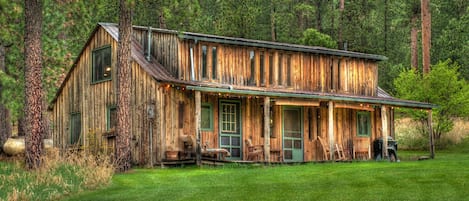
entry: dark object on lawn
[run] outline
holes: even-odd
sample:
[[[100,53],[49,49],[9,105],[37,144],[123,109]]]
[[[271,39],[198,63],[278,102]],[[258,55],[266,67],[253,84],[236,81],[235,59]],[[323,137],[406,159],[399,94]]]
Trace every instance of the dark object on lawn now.
[[[397,147],[397,141],[395,140],[390,136],[388,136],[388,145],[387,147],[389,160],[392,162],[398,162],[397,153],[398,148]],[[383,158],[382,156],[383,142],[383,138],[379,138],[374,141],[373,146],[374,159],[376,160],[380,160]]]

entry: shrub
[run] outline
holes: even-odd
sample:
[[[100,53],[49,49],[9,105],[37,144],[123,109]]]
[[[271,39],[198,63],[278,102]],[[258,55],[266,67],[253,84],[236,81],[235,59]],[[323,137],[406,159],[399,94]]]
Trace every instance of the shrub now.
[[[94,189],[102,187],[109,183],[114,171],[114,168],[106,155],[90,155],[83,152],[71,152],[60,156],[59,152],[56,148],[47,153],[43,160],[43,167],[35,171],[28,171],[24,170],[24,163],[20,162],[8,162],[1,166],[0,171],[0,186],[2,190],[0,193],[0,201],[4,198],[7,200],[56,200],[65,195],[74,192],[78,192],[84,189]],[[22,161],[25,159],[19,158],[15,161]]]

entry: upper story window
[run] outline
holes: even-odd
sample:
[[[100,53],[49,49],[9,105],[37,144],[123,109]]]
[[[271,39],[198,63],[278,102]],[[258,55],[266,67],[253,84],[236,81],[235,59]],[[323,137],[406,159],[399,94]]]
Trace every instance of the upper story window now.
[[[217,61],[218,57],[217,52],[217,48],[216,46],[210,47],[206,45],[202,45],[201,48],[201,70],[200,74],[202,79],[217,79]]]
[[[279,53],[278,58],[278,83],[276,84],[280,85],[278,86],[283,85],[283,81],[284,77],[283,72],[283,55]]]
[[[217,47],[212,47],[212,79],[216,79],[217,77]]]
[[[291,77],[292,73],[291,70],[292,72],[291,63],[291,55],[287,55],[286,72],[286,85],[288,86],[292,86],[292,81]]]
[[[259,69],[260,79],[261,85],[265,85],[265,68],[264,63],[265,65],[264,58],[264,52],[260,52],[259,59]]]
[[[271,85],[273,84],[274,76],[274,57],[272,53],[270,53],[269,56],[269,84]]]
[[[202,48],[202,62],[201,60],[202,64],[202,78],[204,79],[208,78],[207,73],[208,69],[207,68],[207,46],[203,45]]]
[[[249,55],[250,61],[250,67],[251,75],[249,83],[249,85],[256,85],[256,72],[255,63],[256,65],[255,60],[255,52],[252,50],[251,50]]]
[[[111,51],[111,47],[112,46],[108,45],[93,50],[92,55],[92,83],[95,83],[103,81],[111,80],[112,74],[111,75],[112,68],[111,66],[112,62]]]

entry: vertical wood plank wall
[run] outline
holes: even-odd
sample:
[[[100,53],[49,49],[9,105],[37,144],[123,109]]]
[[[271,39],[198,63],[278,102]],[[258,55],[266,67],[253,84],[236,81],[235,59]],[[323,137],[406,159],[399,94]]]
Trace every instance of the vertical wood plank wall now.
[[[195,79],[199,81],[245,86],[250,86],[311,91],[370,96],[377,96],[378,73],[377,62],[372,60],[299,52],[241,46],[200,41],[196,43],[192,40],[180,39],[175,33],[152,31],[152,55],[176,77],[185,80],[191,80],[191,69],[190,48],[193,47]],[[201,73],[202,69],[201,52],[202,45],[207,47],[207,70],[210,75],[212,71],[212,56],[211,47],[217,48],[216,78],[209,77],[202,79]],[[134,29],[134,36],[141,43],[143,47],[147,47],[147,29]],[[254,72],[251,72],[250,51],[254,51],[255,59],[254,83],[249,83]],[[264,55],[264,72],[260,72],[260,54]],[[273,72],[269,72],[269,56],[273,56]],[[264,74],[264,81],[260,80],[260,73]],[[291,79],[290,85],[285,81]],[[272,76],[273,81],[268,80]]]
[[[189,50],[192,45],[194,51],[195,79],[203,82],[220,83],[236,85],[297,90],[329,92],[370,96],[376,96],[377,82],[377,63],[369,60],[285,51],[200,42],[194,45],[193,41],[179,39],[176,34],[152,32],[152,55],[178,79],[191,80],[191,71]],[[59,148],[66,148],[70,139],[70,113],[81,112],[82,122],[82,141],[86,143],[86,138],[89,133],[106,133],[107,107],[116,105],[116,80],[117,42],[100,27],[83,52],[57,100],[52,111],[53,133],[54,141]],[[183,150],[183,145],[180,136],[189,135],[195,136],[193,91],[187,90],[156,81],[133,61],[132,66],[132,155],[134,163],[147,165],[149,158],[149,145],[153,144],[153,155],[156,162],[164,159],[163,152],[169,149]],[[219,103],[220,99],[240,100],[241,106],[243,154],[246,158],[245,139],[251,139],[253,144],[263,144],[263,97],[245,96],[236,97],[211,93],[202,93],[202,103],[212,104],[213,120],[213,130],[201,131],[202,145],[208,144],[209,147],[218,147],[219,119]],[[304,161],[321,160],[321,151],[316,136],[328,137],[327,120],[328,113],[326,105],[322,104],[318,107],[303,107]],[[346,152],[350,152],[353,141],[356,137],[356,109],[334,108],[334,130],[336,143],[342,144]],[[112,80],[91,85],[91,58],[93,49],[107,45],[112,45]],[[276,150],[282,150],[282,105],[272,105],[272,122],[270,148]],[[211,47],[217,47],[216,76],[202,79],[201,70],[201,45],[208,46],[208,58],[212,56]],[[379,109],[371,113],[373,127],[370,142],[381,135],[381,117]],[[146,30],[136,30],[133,35],[145,48]],[[250,50],[255,52],[255,82],[251,83],[251,71]],[[149,119],[147,110],[150,105],[155,105],[155,119]],[[207,58],[208,75],[211,75],[213,66],[212,59]],[[153,126],[153,142],[149,142],[150,120]],[[260,71],[260,53],[264,58],[264,73]],[[271,62],[274,67],[273,72],[269,72]],[[261,73],[266,80],[260,81]],[[272,156],[273,161],[278,160]],[[291,84],[287,84],[290,78]],[[273,60],[268,59],[272,56]]]

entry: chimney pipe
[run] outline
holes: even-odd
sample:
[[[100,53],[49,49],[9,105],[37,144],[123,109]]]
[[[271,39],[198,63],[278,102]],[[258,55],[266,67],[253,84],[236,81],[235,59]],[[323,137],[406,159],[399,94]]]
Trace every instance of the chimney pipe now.
[[[151,30],[151,26],[148,26],[147,37],[147,52],[146,59],[149,63],[151,59],[151,38],[152,34]]]

